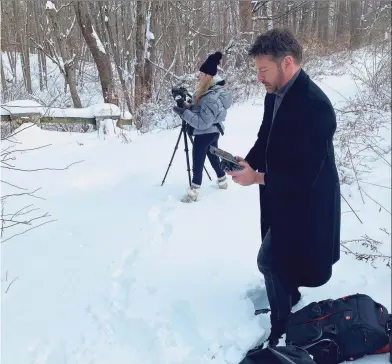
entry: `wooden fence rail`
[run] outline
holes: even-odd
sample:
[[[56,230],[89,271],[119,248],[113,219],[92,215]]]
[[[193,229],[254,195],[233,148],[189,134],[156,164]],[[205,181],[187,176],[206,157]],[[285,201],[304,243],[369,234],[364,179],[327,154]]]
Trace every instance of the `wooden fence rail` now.
[[[121,112],[119,108],[115,105],[109,104],[101,104],[95,105],[85,108],[78,109],[72,108],[66,109],[45,107],[32,100],[16,100],[9,103],[1,105],[1,137],[4,137],[18,128],[24,123],[33,123],[40,127],[45,128],[45,125],[54,124],[64,124],[69,126],[76,125],[86,127],[92,125],[94,129],[98,129],[101,122],[108,119],[114,120],[119,128],[125,125],[132,125],[132,115],[128,112]]]

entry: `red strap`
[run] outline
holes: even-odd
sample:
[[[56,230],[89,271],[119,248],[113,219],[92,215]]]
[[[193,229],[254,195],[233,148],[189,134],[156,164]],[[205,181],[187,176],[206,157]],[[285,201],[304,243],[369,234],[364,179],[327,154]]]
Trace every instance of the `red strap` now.
[[[381,354],[388,353],[389,351],[390,345],[388,344],[386,345],[385,346],[378,349],[371,354]]]

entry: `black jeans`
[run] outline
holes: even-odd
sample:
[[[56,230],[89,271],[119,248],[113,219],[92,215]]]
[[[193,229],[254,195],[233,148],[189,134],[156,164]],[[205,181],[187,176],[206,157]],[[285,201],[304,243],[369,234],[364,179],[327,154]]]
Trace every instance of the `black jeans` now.
[[[258,267],[260,271],[264,276],[266,289],[271,311],[272,332],[276,332],[279,337],[282,333],[283,335],[284,326],[291,312],[292,304],[292,297],[300,294],[297,286],[290,282],[289,277],[281,277],[274,271],[274,267],[272,263],[271,244],[272,243],[271,236],[271,230],[269,229],[262,243],[258,254],[257,261]]]
[[[203,169],[206,157],[207,156],[218,178],[225,176],[225,172],[221,169],[220,164],[220,160],[217,156],[210,153],[209,148],[210,144],[211,145],[218,148],[218,141],[220,134],[218,133],[207,133],[209,134],[195,135],[194,140],[192,153],[193,163],[193,174],[192,183],[198,186],[201,186],[202,182]]]

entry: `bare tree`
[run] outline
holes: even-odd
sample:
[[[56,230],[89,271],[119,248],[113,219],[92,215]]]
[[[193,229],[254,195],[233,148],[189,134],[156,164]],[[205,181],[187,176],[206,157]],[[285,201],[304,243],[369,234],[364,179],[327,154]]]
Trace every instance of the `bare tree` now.
[[[106,103],[110,103],[118,105],[118,96],[116,95],[110,58],[106,51],[93,26],[86,2],[78,1],[73,3],[77,19],[79,26],[87,45],[91,52],[98,70],[101,85],[104,99]]]
[[[360,30],[361,8],[361,3],[358,1],[351,1],[349,2],[350,6],[350,49],[355,49],[359,47],[361,42],[360,37]]]
[[[139,0],[136,3],[136,30],[135,41],[136,49],[135,60],[136,64],[135,69],[135,106],[143,104],[145,92],[144,91],[145,84],[144,83],[145,49],[146,37],[146,14],[147,16],[146,8],[147,2]]]
[[[50,23],[50,27],[47,36],[47,43],[51,50],[52,54],[51,58],[55,61],[69,86],[72,99],[75,108],[81,108],[82,104],[78,93],[74,67],[75,53],[71,52],[71,46],[68,42],[69,33],[64,36],[64,34],[60,29],[59,21],[60,23],[59,13],[61,9],[58,11],[52,2],[48,1],[46,8],[47,17]],[[60,53],[60,56],[58,56],[56,48],[50,37],[53,34],[57,47]],[[39,46],[40,50],[44,51],[43,46]]]
[[[390,37],[391,3],[385,0],[317,0],[275,0],[240,1],[210,0],[173,1],[109,0],[104,2],[57,0],[50,1],[18,0],[2,0],[1,45],[5,62],[2,66],[2,100],[6,101],[15,98],[39,98],[48,93],[47,100],[51,100],[54,95],[58,96],[55,106],[65,106],[71,98],[73,106],[88,106],[92,99],[91,86],[103,95],[104,101],[124,106],[137,118],[146,118],[137,125],[150,123],[150,115],[144,112],[153,103],[160,103],[162,118],[170,95],[166,90],[175,82],[187,80],[192,87],[191,75],[210,53],[230,47],[221,64],[228,79],[235,80],[236,101],[240,99],[240,90],[245,89],[244,97],[248,97],[253,84],[252,71],[247,65],[247,49],[255,36],[273,27],[289,27],[304,45],[306,59],[340,50],[355,49],[362,45],[377,42],[384,37]],[[64,91],[54,87],[53,74],[49,70],[54,61],[65,80]],[[37,68],[37,82],[33,82],[32,66]],[[20,59],[23,73],[16,69]],[[148,37],[152,33],[156,38]],[[31,61],[36,56],[37,62]]]
[[[109,12],[106,6],[104,10],[100,2],[100,12],[104,14],[104,22],[106,26],[107,34],[109,43],[112,48],[112,54],[113,54],[116,67],[120,81],[123,93],[129,112],[133,113],[132,112],[132,108],[131,101],[129,95],[129,91],[128,91],[125,78],[122,65],[121,66],[120,54],[119,50],[114,38],[111,26],[109,22],[110,18],[109,17]]]

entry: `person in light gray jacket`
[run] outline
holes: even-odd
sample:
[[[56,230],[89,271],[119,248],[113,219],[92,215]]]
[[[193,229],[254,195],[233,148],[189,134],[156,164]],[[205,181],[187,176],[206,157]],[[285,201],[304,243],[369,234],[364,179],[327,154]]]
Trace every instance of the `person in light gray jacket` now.
[[[198,79],[199,84],[196,92],[192,99],[191,104],[186,104],[184,109],[174,105],[173,110],[187,123],[188,129],[191,129],[194,136],[194,141],[192,154],[193,164],[193,174],[192,183],[182,201],[187,202],[196,201],[202,182],[203,169],[206,157],[207,156],[217,176],[219,188],[226,189],[228,185],[225,172],[220,168],[220,159],[216,156],[210,153],[209,148],[211,145],[217,147],[220,133],[224,133],[224,127],[223,123],[227,114],[227,109],[232,105],[232,92],[226,89],[224,80],[218,80],[217,71],[217,67],[222,57],[222,53],[218,51],[207,58],[200,68]]]

